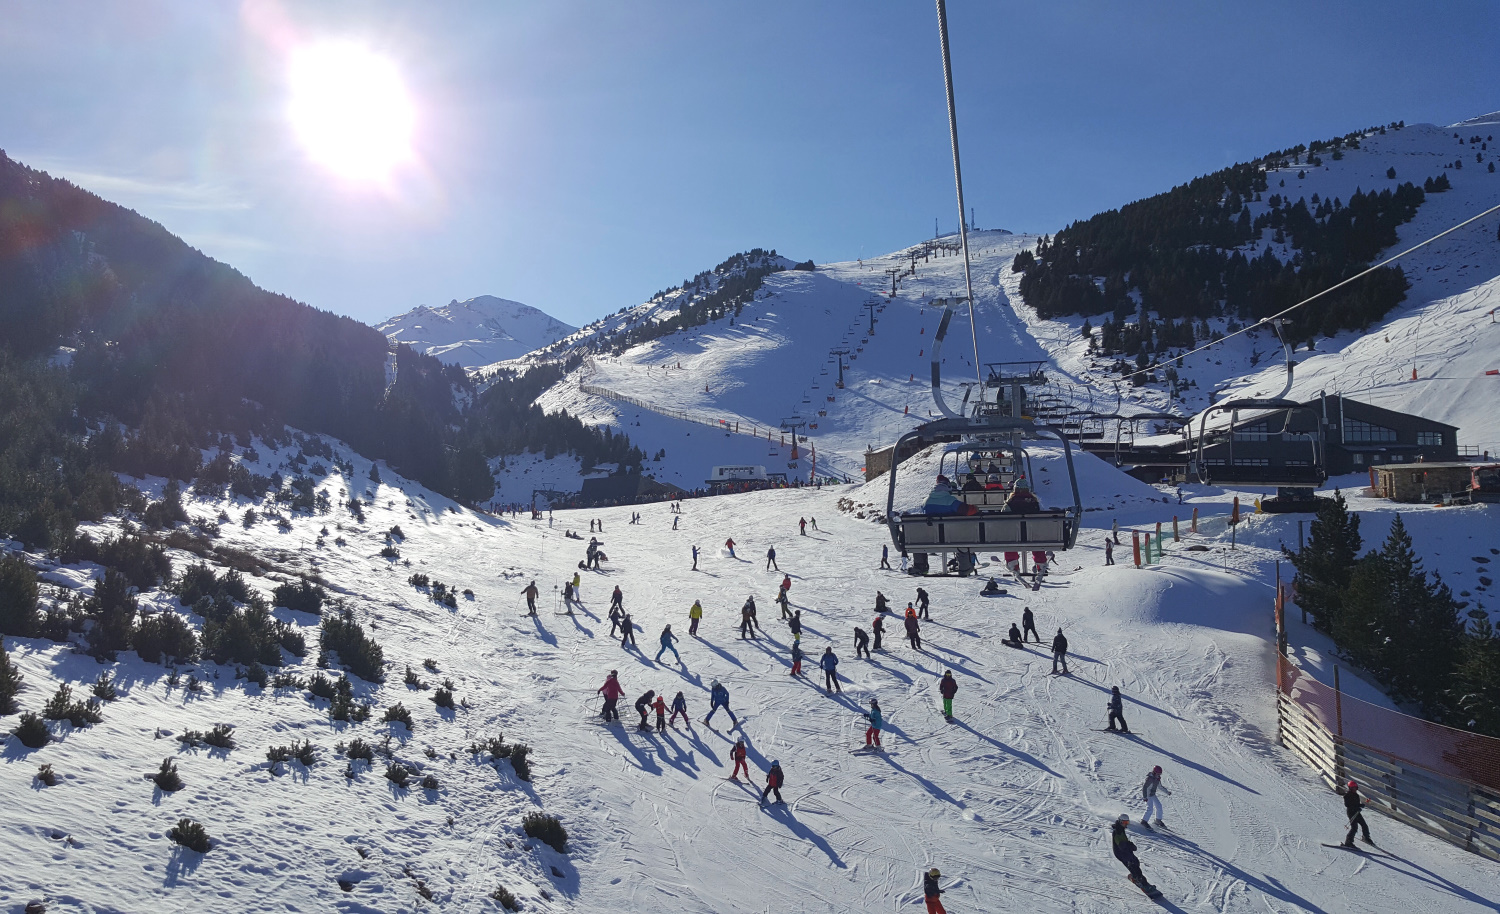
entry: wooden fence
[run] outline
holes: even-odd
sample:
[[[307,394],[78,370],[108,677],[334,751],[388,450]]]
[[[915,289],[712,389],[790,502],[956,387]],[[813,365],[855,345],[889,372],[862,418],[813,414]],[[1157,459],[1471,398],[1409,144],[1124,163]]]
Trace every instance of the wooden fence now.
[[[1349,779],[1357,781],[1369,807],[1475,853],[1500,861],[1500,740],[1445,727],[1355,699],[1306,675],[1285,656],[1278,657],[1278,733],[1281,743],[1300,755],[1330,787],[1340,790]]]

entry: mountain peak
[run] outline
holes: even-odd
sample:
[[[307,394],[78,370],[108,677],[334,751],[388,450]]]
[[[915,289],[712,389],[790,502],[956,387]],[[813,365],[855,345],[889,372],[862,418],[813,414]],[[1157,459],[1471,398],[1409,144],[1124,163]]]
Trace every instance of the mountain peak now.
[[[519,357],[573,333],[576,329],[529,305],[491,295],[482,295],[463,301],[454,299],[444,306],[419,305],[376,326],[392,342],[404,343],[448,363],[471,368]]]

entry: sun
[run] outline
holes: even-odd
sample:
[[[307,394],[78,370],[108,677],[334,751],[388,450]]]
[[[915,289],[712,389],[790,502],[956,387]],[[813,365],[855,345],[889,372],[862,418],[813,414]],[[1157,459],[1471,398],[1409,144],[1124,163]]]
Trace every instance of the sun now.
[[[412,137],[416,119],[413,102],[393,61],[353,42],[327,42],[304,47],[291,54],[289,74],[291,93],[289,116],[297,136],[313,160],[348,180],[377,181],[389,178],[397,167],[413,158]]]

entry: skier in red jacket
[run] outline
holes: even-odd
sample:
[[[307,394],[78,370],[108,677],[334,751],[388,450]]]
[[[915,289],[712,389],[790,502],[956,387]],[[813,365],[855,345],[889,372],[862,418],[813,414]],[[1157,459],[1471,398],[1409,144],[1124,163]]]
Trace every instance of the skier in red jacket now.
[[[734,761],[734,768],[730,780],[738,780],[738,774],[743,769],[747,780],[750,779],[747,762],[747,750],[743,738],[739,738],[731,749],[731,756]]]
[[[596,691],[604,695],[604,702],[602,715],[605,721],[613,720],[618,721],[619,717],[616,706],[618,701],[625,694],[618,680],[618,670],[611,670],[604,684]]]

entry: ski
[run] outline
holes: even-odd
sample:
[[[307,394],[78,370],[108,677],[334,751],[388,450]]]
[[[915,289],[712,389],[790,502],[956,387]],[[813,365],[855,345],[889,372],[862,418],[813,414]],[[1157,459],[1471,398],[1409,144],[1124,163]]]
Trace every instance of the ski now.
[[[1380,850],[1374,845],[1369,845],[1366,847],[1362,847],[1355,845],[1350,845],[1323,843],[1321,846],[1346,850],[1361,854],[1377,856],[1392,856]]]
[[[1092,728],[1093,732],[1110,733],[1115,733],[1121,735],[1139,735],[1136,731],[1100,729],[1096,728]]]

